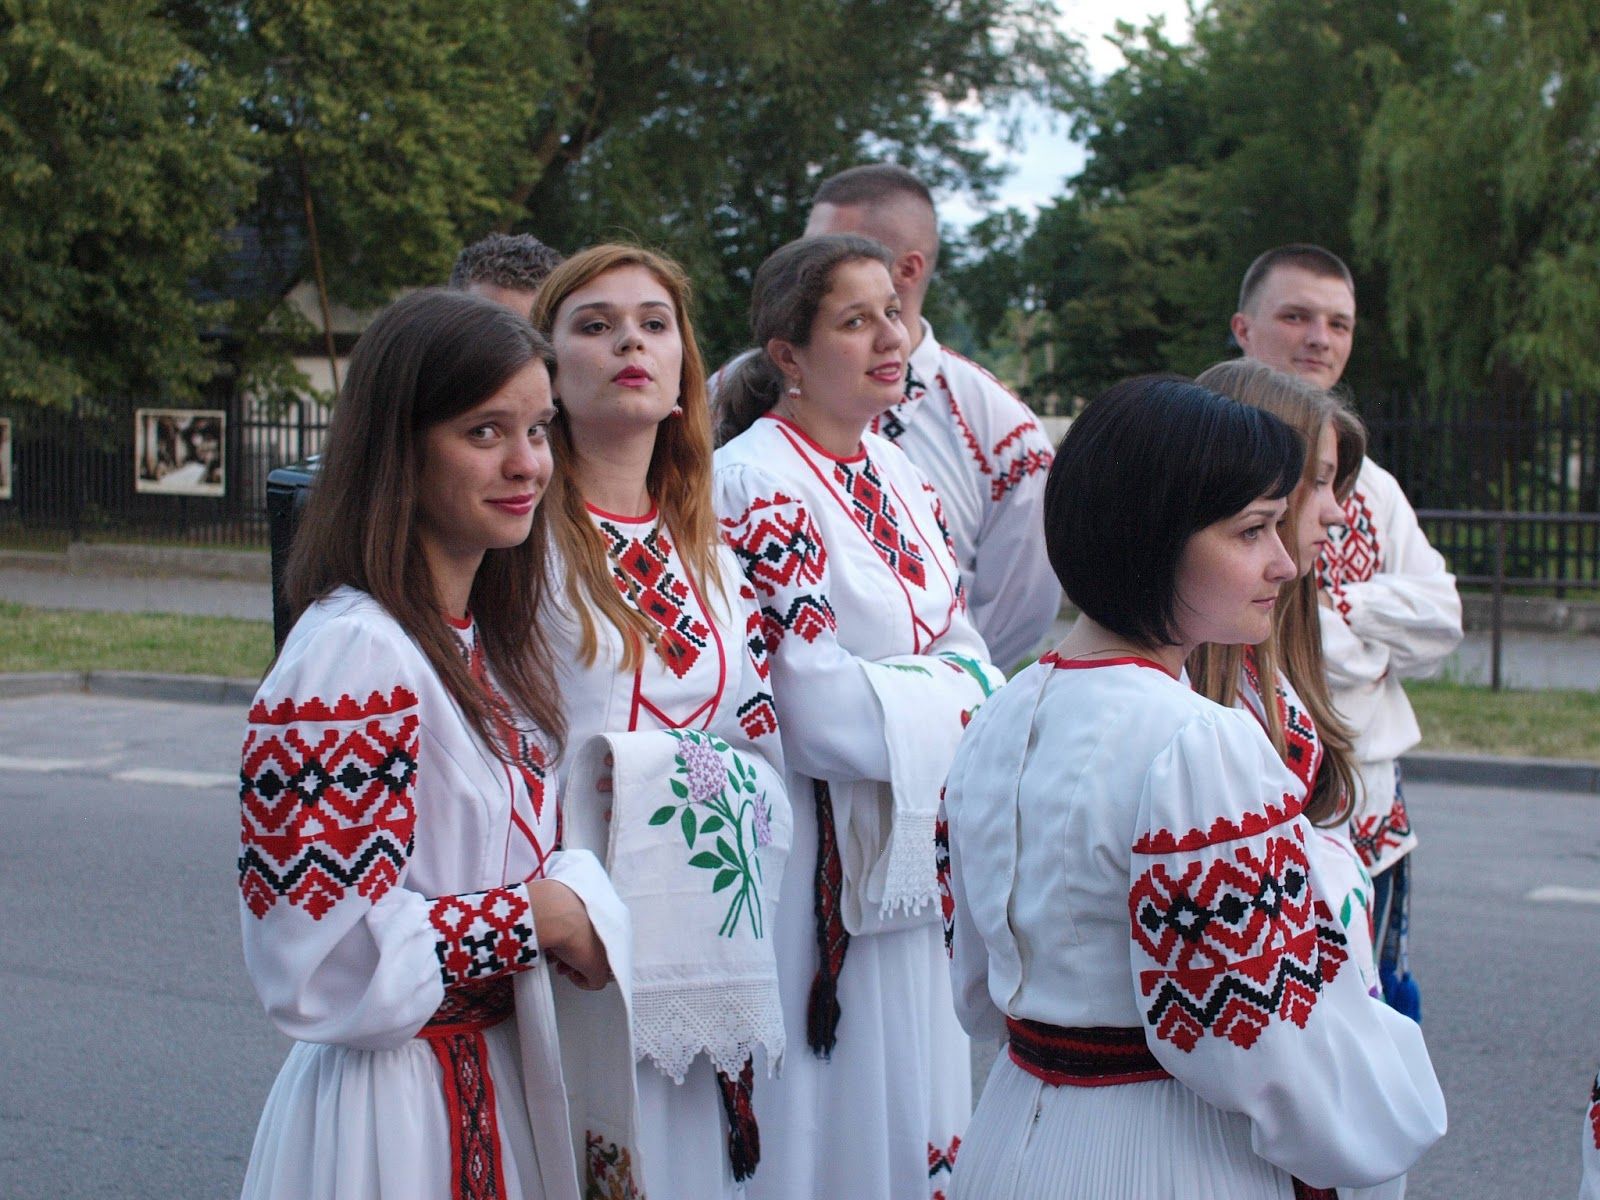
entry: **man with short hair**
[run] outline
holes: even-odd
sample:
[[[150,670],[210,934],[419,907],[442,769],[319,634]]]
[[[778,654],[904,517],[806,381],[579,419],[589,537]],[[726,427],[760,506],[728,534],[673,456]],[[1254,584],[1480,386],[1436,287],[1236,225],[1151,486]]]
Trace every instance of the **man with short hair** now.
[[[1420,1000],[1405,961],[1409,911],[1409,853],[1417,843],[1404,803],[1397,759],[1420,740],[1420,730],[1399,679],[1431,675],[1462,638],[1461,606],[1453,575],[1422,533],[1414,511],[1393,475],[1364,458],[1345,508],[1345,525],[1334,529],[1317,566],[1323,645],[1333,702],[1354,733],[1363,794],[1356,798],[1350,826],[1353,845],[1375,880],[1374,919],[1385,998],[1398,1009],[1420,1019]],[[1351,352],[1356,314],[1354,283],[1348,268],[1336,255],[1312,244],[1277,247],[1258,257],[1245,274],[1231,328],[1244,354],[1328,388],[1338,385]]]
[[[898,445],[935,487],[958,561],[972,618],[997,665],[1008,668],[1039,647],[1060,607],[1061,592],[1043,548],[1042,491],[1054,450],[1033,413],[985,369],[939,343],[921,312],[940,251],[937,219],[930,191],[910,170],[891,164],[868,164],[843,170],[823,182],[814,197],[805,235],[858,234],[883,243],[895,257],[891,272],[911,343],[903,399],[874,420],[873,431]]]
[[[540,284],[564,260],[561,254],[531,235],[496,233],[466,247],[458,255],[449,279],[449,287],[483,296],[530,318],[535,295]]]

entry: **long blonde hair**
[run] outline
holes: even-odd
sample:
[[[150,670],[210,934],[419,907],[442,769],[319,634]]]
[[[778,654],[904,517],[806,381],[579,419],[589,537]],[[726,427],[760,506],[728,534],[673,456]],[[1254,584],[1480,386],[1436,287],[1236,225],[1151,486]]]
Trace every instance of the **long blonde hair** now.
[[[720,534],[711,495],[712,451],[705,369],[689,315],[691,284],[677,263],[639,246],[604,243],[578,253],[556,268],[539,288],[531,316],[534,325],[550,338],[560,305],[578,289],[605,273],[633,265],[647,270],[670,295],[682,344],[679,404],[683,412],[659,425],[646,480],[647,490],[683,560],[692,584],[705,595],[707,584],[726,597],[717,557]],[[590,519],[576,472],[576,455],[570,429],[564,417],[551,426],[551,442],[557,470],[553,489],[559,510],[551,519],[551,536],[566,565],[565,592],[580,626],[579,657],[585,665],[593,664],[598,653],[598,632],[593,613],[600,612],[621,634],[624,648],[623,670],[638,667],[645,645],[655,643],[661,628],[626,600],[616,585],[603,538]]]
[[[1303,573],[1282,587],[1272,634],[1254,650],[1267,732],[1277,752],[1287,761],[1285,731],[1273,715],[1277,675],[1281,670],[1308,710],[1325,753],[1312,785],[1304,812],[1315,825],[1332,826],[1346,820],[1354,800],[1357,775],[1352,732],[1332,705],[1322,647],[1318,598],[1312,565],[1298,562],[1296,545],[1287,547]],[[1244,403],[1273,413],[1292,427],[1306,441],[1306,463],[1302,480],[1290,497],[1286,523],[1291,530],[1297,527],[1306,484],[1315,478],[1317,445],[1322,429],[1332,422],[1337,443],[1336,495],[1343,498],[1352,487],[1365,451],[1366,433],[1360,421],[1337,396],[1306,381],[1245,357],[1214,365],[1197,377],[1196,382]],[[1227,707],[1237,699],[1245,652],[1243,647],[1206,644],[1196,649],[1187,663],[1194,690]]]

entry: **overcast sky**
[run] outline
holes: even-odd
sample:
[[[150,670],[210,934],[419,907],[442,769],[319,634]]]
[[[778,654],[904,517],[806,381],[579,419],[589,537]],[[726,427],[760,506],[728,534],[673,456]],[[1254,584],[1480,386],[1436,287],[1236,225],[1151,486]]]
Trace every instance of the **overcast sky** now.
[[[1037,105],[1025,111],[1023,144],[1015,153],[1001,149],[992,126],[981,133],[978,143],[991,149],[992,159],[1011,169],[998,191],[994,209],[1016,207],[1031,213],[1060,194],[1064,180],[1080,171],[1084,160],[1082,148],[1069,139],[1065,120]],[[1161,15],[1170,35],[1186,36],[1189,25],[1187,0],[1128,0],[1122,4],[1105,0],[1060,0],[1063,26],[1083,40],[1092,70],[1102,77],[1122,64],[1121,56],[1105,38],[1118,19],[1141,23],[1148,16]],[[945,200],[941,205],[942,220],[962,229],[987,213],[989,207],[979,210],[964,196]]]

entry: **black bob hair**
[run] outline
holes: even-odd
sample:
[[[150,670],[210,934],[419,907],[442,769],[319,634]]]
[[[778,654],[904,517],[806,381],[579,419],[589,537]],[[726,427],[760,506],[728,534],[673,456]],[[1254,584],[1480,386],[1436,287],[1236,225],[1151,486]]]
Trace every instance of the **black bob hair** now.
[[[1236,514],[1261,497],[1286,497],[1299,482],[1306,452],[1298,435],[1280,419],[1176,376],[1140,376],[1117,383],[1089,404],[1063,438],[1048,477],[1044,500],[1045,538],[1050,562],[1067,596],[1082,613],[1117,635],[1147,648],[1176,644],[1176,572],[1189,537],[1217,521]]]

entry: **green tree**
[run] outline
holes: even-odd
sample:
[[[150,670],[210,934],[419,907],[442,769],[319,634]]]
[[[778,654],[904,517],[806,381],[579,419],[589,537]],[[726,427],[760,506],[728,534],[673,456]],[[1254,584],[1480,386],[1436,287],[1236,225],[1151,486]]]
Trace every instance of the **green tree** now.
[[[1060,347],[1057,387],[1088,395],[1128,373],[1157,370],[1197,371],[1227,353],[1227,327],[1243,272],[1259,251],[1291,241],[1313,241],[1353,258],[1352,220],[1364,133],[1389,81],[1425,71],[1442,58],[1446,7],[1440,0],[1218,0],[1198,12],[1189,42],[1175,41],[1158,20],[1141,27],[1120,24],[1114,37],[1126,63],[1104,80],[1082,79],[1070,95],[1076,133],[1085,143],[1088,161],[1063,198],[1041,214],[1023,252],[1024,272],[1048,289]],[[1383,263],[1371,262],[1357,279],[1363,325],[1347,377],[1356,388],[1400,385],[1411,377],[1385,336]]]
[[[0,278],[0,397],[40,406],[68,406],[78,397],[132,391],[181,400],[192,398],[213,373],[200,332],[220,314],[198,299],[194,284],[218,252],[220,236],[250,181],[249,134],[234,108],[235,95],[169,27],[136,6],[48,0],[0,0]]]
[[[564,0],[561,11],[565,60],[528,141],[519,225],[566,249],[615,236],[633,236],[660,246],[684,261],[699,283],[700,329],[714,356],[724,355],[747,340],[747,297],[754,270],[768,253],[802,231],[811,193],[826,174],[869,158],[904,162],[936,187],[986,190],[995,177],[969,143],[980,104],[999,106],[1021,93],[1059,94],[1075,62],[1074,48],[1055,27],[1053,5],[1037,0],[667,0],[597,3]]]
[[[1600,388],[1600,19],[1600,10],[1582,0],[1474,0],[1459,7],[1448,65],[1419,79],[1399,81],[1387,94],[1367,137],[1356,231],[1364,256],[1387,267],[1392,330],[1399,344],[1419,357],[1433,386],[1476,390],[1487,383],[1510,395],[1533,389]]]

